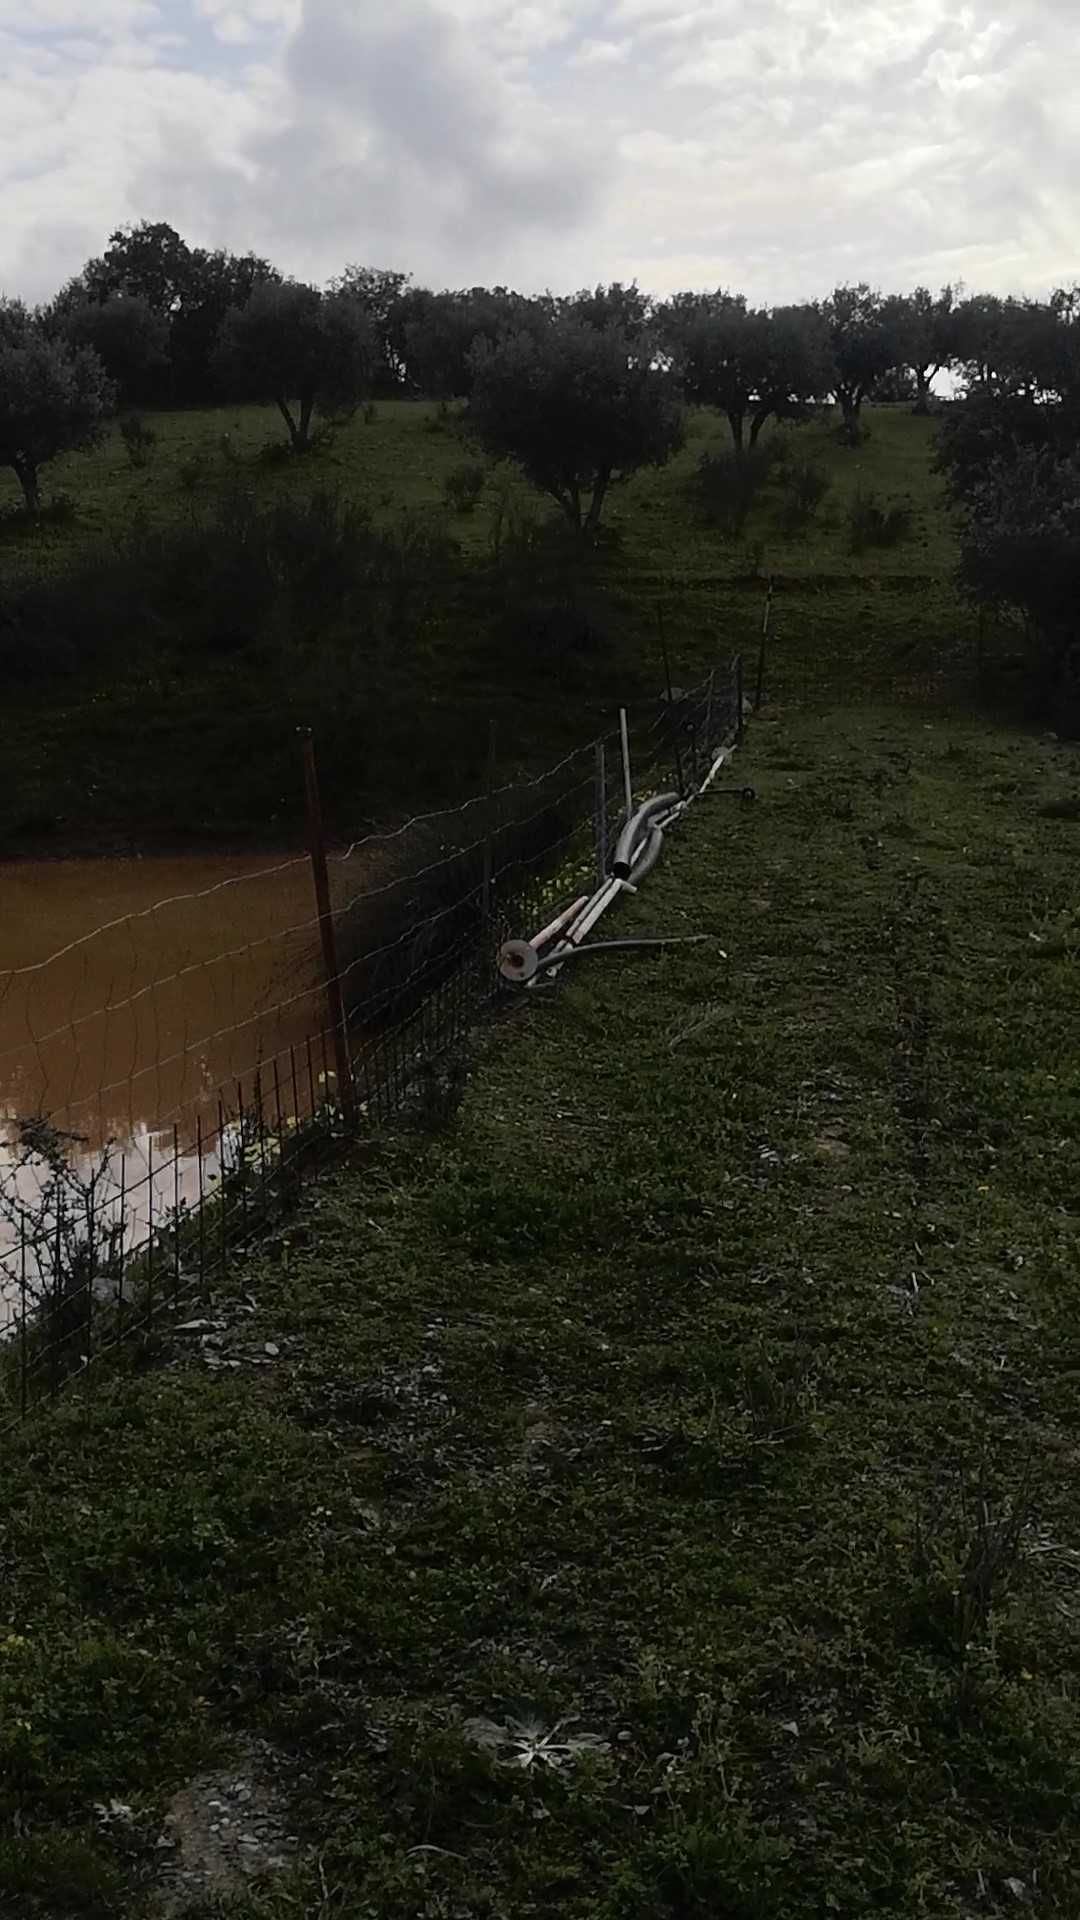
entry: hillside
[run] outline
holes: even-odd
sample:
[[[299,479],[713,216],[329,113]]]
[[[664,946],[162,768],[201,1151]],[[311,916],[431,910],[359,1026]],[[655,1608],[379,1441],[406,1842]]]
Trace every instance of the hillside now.
[[[716,945],[590,963],[477,1043],[461,1115],[433,1140],[408,1127],[344,1165],[251,1264],[239,1299],[209,1302],[222,1345],[177,1336],[83,1410],[72,1400],[9,1443],[0,1536],[6,1598],[0,1648],[0,1742],[6,1770],[0,1909],[27,1920],[149,1917],[156,1887],[205,1895],[201,1920],[528,1915],[574,1920],[969,1916],[1080,1911],[1076,1578],[1077,1183],[1076,782],[1069,750],[942,714],[772,707],[753,728],[739,770],[761,797],[745,811],[720,786],[690,814],[620,928],[710,931]],[[245,1892],[241,1861],[281,1864]]]
[[[612,498],[600,551],[576,556],[546,521],[546,507],[505,469],[489,469],[472,512],[453,512],[443,499],[447,477],[475,460],[452,413],[403,402],[380,404],[306,459],[280,458],[281,426],[271,409],[155,416],[157,444],[148,468],[133,472],[117,433],[94,453],[54,463],[47,480],[71,505],[29,534],[17,516],[3,523],[0,553],[10,617],[0,639],[10,678],[0,850],[9,854],[293,842],[301,829],[295,727],[313,724],[319,736],[331,830],[351,838],[361,821],[474,792],[486,777],[492,726],[501,767],[539,766],[593,732],[619,701],[654,697],[662,681],[661,620],[677,681],[700,677],[720,652],[756,648],[766,577],[777,579],[771,687],[808,693],[872,678],[883,686],[972,657],[974,624],[952,588],[953,540],[932,461],[932,424],[898,408],[871,412],[869,441],[856,452],[838,445],[829,423],[776,432],[785,451],[738,534],[709,523],[690,486],[702,454],[726,449],[729,429],[713,415],[692,414],[687,446],[667,470],[643,474]],[[850,508],[865,494],[911,510],[907,536],[893,546],[852,551]],[[826,497],[800,531],[789,524],[797,468],[819,470]]]

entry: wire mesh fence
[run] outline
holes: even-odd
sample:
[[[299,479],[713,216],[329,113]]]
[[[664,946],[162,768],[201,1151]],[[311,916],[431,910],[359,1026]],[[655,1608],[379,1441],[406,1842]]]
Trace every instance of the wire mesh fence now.
[[[0,973],[0,1074],[8,1132],[0,1165],[0,1430],[96,1375],[104,1358],[209,1305],[237,1260],[315,1175],[332,1142],[353,1127],[385,1125],[413,1097],[438,1105],[440,1065],[506,990],[496,965],[503,940],[532,931],[601,881],[630,802],[659,791],[695,792],[720,747],[740,734],[745,700],[741,660],[725,661],[690,689],[668,683],[658,699],[626,709],[624,725],[586,743],[540,775],[495,787],[456,808],[418,817],[326,857],[316,834],[310,858],[291,858],[107,916],[94,930]]]

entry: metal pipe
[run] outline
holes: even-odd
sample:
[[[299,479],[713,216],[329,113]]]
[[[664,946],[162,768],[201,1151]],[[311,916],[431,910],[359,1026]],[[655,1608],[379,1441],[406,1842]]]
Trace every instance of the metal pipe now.
[[[657,796],[643,804],[628,820],[617,841],[612,866],[612,873],[622,880],[630,877],[637,843],[643,830],[656,815],[669,810],[679,803],[681,796],[675,792]]]
[[[624,778],[625,808],[628,822],[633,812],[633,798],[628,727],[627,708],[620,707],[620,729]]]
[[[654,948],[664,948],[678,944],[696,944],[713,940],[717,936],[701,933],[692,935],[657,937],[632,937],[591,943],[576,946],[559,956],[546,956],[539,960],[538,971],[543,971],[570,958],[602,952],[624,951]]]

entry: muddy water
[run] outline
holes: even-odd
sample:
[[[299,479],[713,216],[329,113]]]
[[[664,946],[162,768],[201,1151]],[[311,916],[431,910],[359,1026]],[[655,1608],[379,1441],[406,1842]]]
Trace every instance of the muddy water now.
[[[124,1161],[125,1211],[134,1233],[179,1200],[193,1201],[214,1166],[221,1102],[239,1082],[249,1091],[257,1068],[286,1115],[305,1103],[306,1044],[323,1023],[310,873],[306,859],[183,857],[0,865],[0,1115],[7,1142],[0,1167],[9,1190],[31,1205],[40,1175],[33,1167],[13,1177],[12,1121],[41,1113],[77,1140],[71,1152],[85,1174],[107,1153],[114,1168]],[[0,1294],[0,1332],[11,1316],[11,1284]],[[0,1218],[0,1252],[12,1248],[11,1218]]]

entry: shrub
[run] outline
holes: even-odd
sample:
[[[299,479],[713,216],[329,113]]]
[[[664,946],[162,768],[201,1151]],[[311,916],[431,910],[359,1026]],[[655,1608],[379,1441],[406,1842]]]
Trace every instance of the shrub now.
[[[809,459],[801,458],[791,465],[787,479],[783,503],[782,520],[785,531],[790,534],[803,530],[814,517],[831,487],[831,478],[826,469]]]
[[[913,511],[909,503],[901,501],[884,503],[874,493],[859,491],[853,500],[848,514],[851,548],[854,553],[862,553],[867,547],[892,548],[909,538],[912,530]]]
[[[199,490],[205,482],[208,474],[207,460],[202,452],[197,451],[184,457],[177,465],[177,478],[180,486],[186,493],[193,493]]]
[[[447,475],[444,485],[445,498],[451,509],[460,513],[472,513],[483,491],[487,472],[482,464],[466,462],[456,467]]]
[[[702,454],[692,485],[706,522],[727,537],[738,537],[743,531],[752,509],[772,471],[781,457],[781,446],[776,441],[757,446],[740,455],[734,450]]]
[[[119,421],[119,431],[125,447],[129,464],[134,469],[142,469],[149,465],[158,437],[156,431],[146,423],[141,414],[131,412]]]

